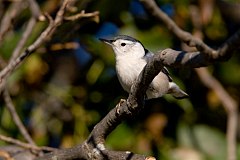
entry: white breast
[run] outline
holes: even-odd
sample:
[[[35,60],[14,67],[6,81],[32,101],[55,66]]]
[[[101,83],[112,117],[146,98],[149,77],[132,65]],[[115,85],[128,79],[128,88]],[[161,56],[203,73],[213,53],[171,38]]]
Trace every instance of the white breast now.
[[[122,85],[123,89],[129,93],[131,89],[131,87],[146,64],[146,61],[142,59],[135,59],[137,58],[131,59],[127,58],[127,61],[123,59],[118,59],[120,58],[116,59],[116,67],[117,75],[121,85]],[[148,89],[146,92],[147,98],[149,99],[156,98],[160,97],[168,92],[169,88],[169,80],[167,76],[162,72],[160,72],[153,80]]]
[[[125,91],[130,92],[131,88],[132,85],[137,78],[140,73],[146,64],[146,62],[142,59],[138,59],[134,58],[130,59],[128,57],[127,61],[123,59],[116,59],[116,69],[118,78],[121,84]]]

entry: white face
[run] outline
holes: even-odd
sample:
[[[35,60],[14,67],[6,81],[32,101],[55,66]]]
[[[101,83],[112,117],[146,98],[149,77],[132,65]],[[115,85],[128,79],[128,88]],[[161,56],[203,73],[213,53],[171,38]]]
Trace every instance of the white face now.
[[[128,41],[130,40],[117,39],[116,41],[112,42],[111,46],[112,46],[114,51],[117,58],[122,57],[140,58],[142,58],[145,54],[144,47],[138,42]]]

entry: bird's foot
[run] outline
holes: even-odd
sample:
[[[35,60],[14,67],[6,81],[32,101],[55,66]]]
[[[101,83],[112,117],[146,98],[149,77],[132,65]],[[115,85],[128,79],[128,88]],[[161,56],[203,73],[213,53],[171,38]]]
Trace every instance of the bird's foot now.
[[[126,101],[125,99],[120,99],[120,101],[116,106],[116,110],[117,114],[120,114],[120,109],[123,103],[127,102]]]

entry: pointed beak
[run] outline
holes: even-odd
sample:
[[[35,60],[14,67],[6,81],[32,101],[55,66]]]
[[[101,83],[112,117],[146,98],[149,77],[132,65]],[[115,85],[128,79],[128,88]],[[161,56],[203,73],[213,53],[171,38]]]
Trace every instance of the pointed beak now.
[[[113,45],[111,44],[115,41],[114,40],[108,39],[99,38],[99,40],[109,45]]]

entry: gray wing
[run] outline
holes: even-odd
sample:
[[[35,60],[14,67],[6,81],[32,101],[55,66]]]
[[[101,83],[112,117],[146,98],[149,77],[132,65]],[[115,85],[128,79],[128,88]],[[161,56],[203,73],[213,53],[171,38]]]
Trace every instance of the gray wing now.
[[[145,56],[142,58],[145,59],[148,63],[149,61],[154,55],[155,54],[149,51],[150,50],[145,49]],[[167,68],[164,66],[162,70],[162,71],[168,78],[171,83],[173,80],[170,76],[170,74]]]
[[[143,58],[144,59],[148,62],[149,62],[149,61],[154,55],[155,54],[149,51],[150,50],[145,49],[145,54]]]
[[[167,68],[165,67],[163,67],[162,71],[166,76],[167,74],[167,76],[169,80],[169,82],[172,82],[173,80],[171,77],[169,72]]]

